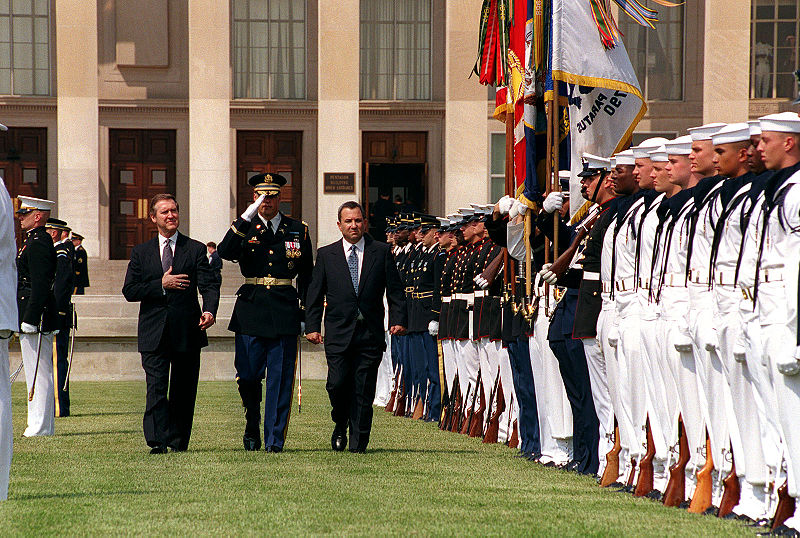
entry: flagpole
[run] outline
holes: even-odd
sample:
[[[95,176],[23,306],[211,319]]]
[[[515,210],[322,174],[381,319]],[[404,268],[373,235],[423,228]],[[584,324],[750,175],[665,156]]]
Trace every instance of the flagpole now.
[[[560,121],[559,122],[558,83],[554,81],[554,86],[552,104],[552,121],[553,125],[552,130],[552,169],[549,178],[551,185],[551,191],[555,190],[560,192],[559,171]],[[558,258],[559,252],[559,231],[560,211],[554,211],[553,216],[554,226],[553,239],[554,261]]]
[[[514,159],[514,132],[515,114],[514,106],[507,106],[505,118],[505,136],[506,140],[505,167],[505,194],[515,198]],[[510,260],[508,254],[508,249],[503,249],[503,258],[504,268],[503,272],[504,282],[504,290],[507,291],[511,280],[510,271]]]

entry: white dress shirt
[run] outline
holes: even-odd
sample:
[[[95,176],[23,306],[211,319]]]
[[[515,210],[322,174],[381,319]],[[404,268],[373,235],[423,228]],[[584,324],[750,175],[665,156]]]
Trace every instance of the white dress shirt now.
[[[169,242],[170,248],[172,250],[173,258],[174,260],[175,251],[177,236],[177,230],[173,235],[168,238],[164,237],[159,233],[159,254],[163,263],[163,254],[164,248],[166,243]]]
[[[351,248],[355,246],[357,250],[358,270],[359,282],[361,277],[361,272],[363,261],[365,242],[363,235],[357,243],[353,244],[349,242],[344,238],[342,240],[343,250],[344,248],[345,260],[347,261],[350,255]]]
[[[259,213],[258,215],[263,224],[269,228],[268,223],[271,223],[273,233],[276,233],[279,225],[281,221],[281,214],[279,211],[273,218],[268,221]]]

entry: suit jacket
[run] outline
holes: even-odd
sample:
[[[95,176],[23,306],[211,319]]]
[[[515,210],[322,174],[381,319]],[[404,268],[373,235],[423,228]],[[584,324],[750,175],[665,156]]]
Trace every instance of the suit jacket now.
[[[214,271],[217,276],[219,281],[221,282],[221,272],[223,265],[222,259],[220,258],[219,253],[215,251],[210,255],[209,260],[210,267]]]
[[[128,302],[140,302],[138,326],[138,348],[139,352],[156,351],[166,330],[173,349],[179,352],[198,350],[208,344],[206,333],[198,328],[201,312],[210,312],[216,317],[219,300],[219,284],[208,262],[206,245],[179,233],[176,242],[173,264],[173,274],[188,274],[190,284],[185,290],[164,290],[161,283],[163,274],[158,236],[133,248],[122,292]],[[197,299],[198,289],[203,299],[202,311]]]
[[[74,273],[73,266],[75,249],[70,240],[68,240],[55,246],[56,252],[56,268],[54,286],[54,292],[58,313],[58,327],[60,331],[67,331],[72,325],[72,305],[71,301],[74,288]]]
[[[365,324],[376,347],[385,349],[383,295],[387,297],[389,308],[389,325],[407,325],[407,319],[404,289],[389,245],[375,241],[366,234],[358,292],[353,289],[348,265],[341,240],[319,249],[307,294],[306,333],[320,332],[323,312],[325,307],[325,351],[331,353],[343,353],[351,342],[359,311],[363,314]],[[327,306],[323,307],[323,300],[327,301]]]
[[[57,329],[57,308],[53,287],[56,270],[56,253],[52,239],[42,225],[29,231],[17,257],[17,267],[18,279],[17,294],[19,318],[19,322],[37,326],[42,322],[42,331],[49,332]]]

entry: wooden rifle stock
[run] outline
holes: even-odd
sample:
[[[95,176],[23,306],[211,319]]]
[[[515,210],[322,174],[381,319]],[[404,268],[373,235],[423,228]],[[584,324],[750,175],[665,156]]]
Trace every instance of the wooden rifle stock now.
[[[597,220],[600,214],[599,209],[597,213],[587,218],[582,226],[578,226],[576,235],[568,247],[551,265],[550,270],[560,278],[565,273],[573,259],[581,243],[586,237],[594,224]]]
[[[740,482],[736,472],[735,460],[734,462],[731,471],[727,477],[723,481],[724,489],[719,508],[718,517],[721,518],[731,513],[740,500],[741,490]]]
[[[706,447],[707,456],[705,464],[697,473],[697,485],[689,507],[688,512],[693,513],[702,513],[712,505],[712,491],[713,487],[712,480],[712,472],[714,468],[710,442],[707,436]]]
[[[400,367],[398,364],[393,381],[393,388],[390,395],[390,398],[385,408],[385,411],[390,412],[394,412],[395,407],[395,403],[397,392],[399,380],[400,371]]]
[[[441,427],[442,430],[447,431],[452,431],[452,425],[455,415],[455,409],[460,396],[460,385],[458,380],[458,376],[456,373],[453,383],[453,387],[450,393],[449,401],[445,418],[444,423]]]
[[[507,250],[503,247],[501,253],[497,255],[494,259],[490,261],[483,271],[479,276],[483,277],[488,283],[490,287],[504,265],[504,258]]]
[[[394,411],[394,416],[404,416],[405,412],[406,405],[405,384],[404,376],[401,374],[398,386],[398,395],[396,398],[396,407]]]
[[[626,481],[625,485],[629,487],[633,485],[636,474],[636,462],[635,458],[632,457],[630,461],[631,465],[631,469],[628,477]]]
[[[461,422],[463,415],[463,411],[465,398],[462,394],[460,390],[460,384],[457,395],[456,405],[453,410],[449,431],[456,433],[460,430]],[[467,399],[469,396],[469,386],[468,391],[466,395]]]
[[[411,418],[415,420],[422,418],[424,411],[424,401],[422,397],[418,396],[416,401],[416,405],[414,406],[414,410]]]
[[[442,409],[438,426],[440,430],[444,430],[448,421],[450,413],[450,409],[452,404],[452,400],[453,394],[455,390],[455,384],[451,392],[447,390],[446,381],[443,387]]]
[[[497,402],[495,411],[490,418],[486,433],[483,439],[483,443],[497,443],[499,431],[499,420],[502,413],[505,409],[505,403],[502,383],[499,378],[499,372],[498,374],[498,380],[496,401]]]
[[[775,529],[781,525],[790,517],[794,515],[796,506],[795,499],[788,494],[788,479],[778,489],[778,503],[772,525],[771,529]]]
[[[519,444],[518,421],[514,419],[512,433],[510,439],[509,437],[508,446],[512,448],[516,448]]]
[[[601,487],[607,487],[617,481],[619,476],[619,455],[621,451],[621,444],[619,432],[619,428],[615,418],[614,444],[612,448],[606,455],[606,466],[600,483]]]
[[[478,409],[473,414],[468,433],[469,437],[475,437],[482,436],[483,432],[484,413],[485,413],[487,405],[483,390],[480,391],[479,405]]]
[[[669,468],[670,477],[662,499],[665,506],[676,507],[685,501],[685,470],[690,458],[688,442],[686,435],[685,427],[681,419],[679,419],[679,454],[678,459],[675,464]]]
[[[462,410],[459,414],[459,418],[457,428],[455,431],[457,433],[466,433],[466,431],[462,431],[467,427],[471,418],[471,409],[467,410],[468,402],[472,397],[473,401],[475,392],[473,385],[468,384],[468,389],[466,397],[462,405]]]
[[[647,448],[644,456],[641,460],[639,466],[639,476],[633,496],[640,497],[646,495],[654,489],[654,470],[653,461],[655,454],[655,447],[649,420],[649,417],[646,422],[646,428]]]
[[[470,407],[465,421],[462,424],[460,432],[461,434],[468,435],[473,417],[475,412],[476,404],[478,401],[478,391],[482,391],[481,382],[481,372],[479,371],[477,376],[476,385],[473,391],[472,396]]]

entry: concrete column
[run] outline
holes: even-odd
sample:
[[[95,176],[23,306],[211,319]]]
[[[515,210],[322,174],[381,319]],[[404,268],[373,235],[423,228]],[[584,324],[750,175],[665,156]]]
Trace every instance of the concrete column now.
[[[718,122],[741,122],[748,120],[749,108],[750,24],[750,2],[731,2],[727,0],[705,0],[704,44],[703,123]]]
[[[359,39],[360,0],[320,0],[318,6],[319,11],[318,54],[318,120],[317,124],[318,146],[317,190],[318,194],[317,215],[317,231],[318,245],[322,246],[342,237],[336,226],[338,205],[348,200],[361,200],[361,144],[359,126]],[[323,176],[325,172],[342,173],[354,173],[356,192],[352,194],[325,194]]]
[[[98,74],[97,3],[83,0],[57,0],[55,11],[56,41],[57,149],[58,190],[56,214],[84,236],[85,249],[94,255],[100,252],[99,237],[100,194],[99,181]]]
[[[230,3],[211,0],[190,0],[188,9],[189,89],[189,234],[194,238],[203,242],[220,240],[230,225],[231,191],[230,110],[231,74],[229,16]]]
[[[446,74],[444,153],[444,211],[450,212],[471,202],[482,203],[487,201],[489,192],[487,116],[487,91],[484,85],[479,84],[476,77],[467,78],[474,63],[478,38],[478,21],[482,2],[478,0],[446,0],[446,51],[445,68]]]

